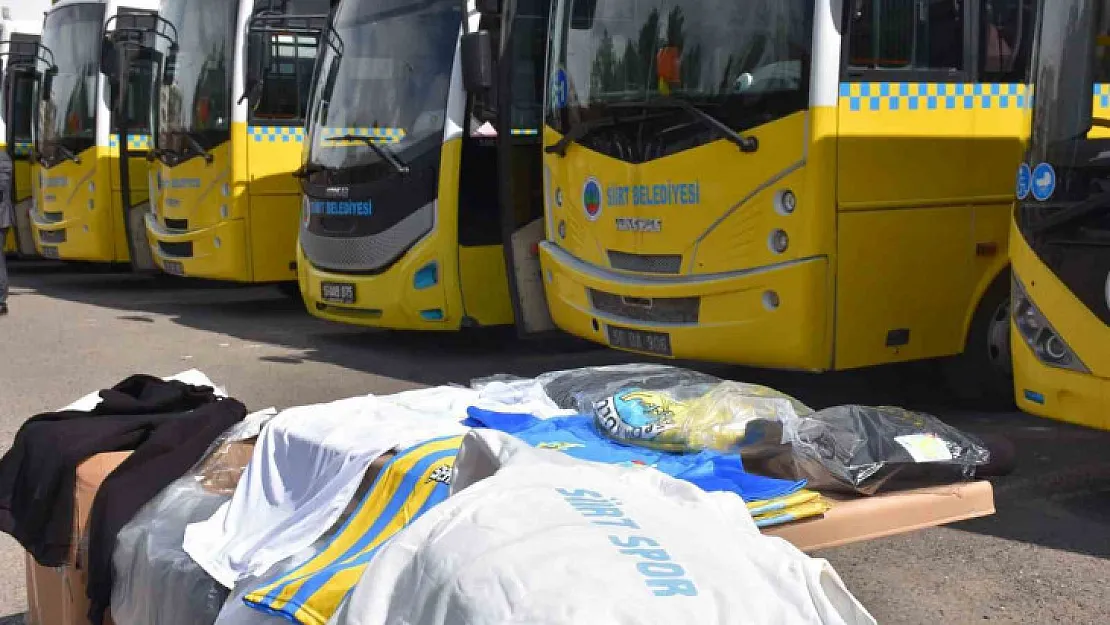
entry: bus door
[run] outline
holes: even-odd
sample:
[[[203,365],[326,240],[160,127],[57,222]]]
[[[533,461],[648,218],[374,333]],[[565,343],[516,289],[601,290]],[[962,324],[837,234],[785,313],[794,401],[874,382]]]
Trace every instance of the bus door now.
[[[541,136],[544,69],[550,0],[494,0],[477,4],[482,14],[495,13],[500,16],[500,32],[494,32],[491,74],[494,108],[492,115],[496,132],[497,167],[495,188],[497,193],[499,238],[502,246],[513,318],[518,334],[527,335],[555,329],[545,299],[537,246],[545,236]],[[464,40],[464,58],[473,54]],[[472,66],[479,63],[468,57],[465,65]]]
[[[13,165],[13,173],[11,190],[15,239],[19,255],[23,257],[34,256],[35,250],[29,212],[32,199],[31,171],[32,123],[32,109],[37,93],[38,78],[35,67],[39,42],[39,36],[12,33],[7,55],[1,60],[3,73],[2,112],[7,134],[6,140],[7,150]]]

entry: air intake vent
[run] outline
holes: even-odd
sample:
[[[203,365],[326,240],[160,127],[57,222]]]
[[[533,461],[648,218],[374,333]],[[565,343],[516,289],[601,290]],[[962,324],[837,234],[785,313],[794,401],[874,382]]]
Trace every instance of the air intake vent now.
[[[632,254],[616,251],[608,251],[611,266],[615,269],[632,272],[676,275],[680,273],[682,259],[681,255],[642,255]]]
[[[170,219],[168,218],[164,220],[165,226],[168,229],[182,231],[188,231],[188,219]]]
[[[627,320],[654,323],[697,323],[699,319],[700,299],[696,297],[680,298],[647,298],[622,296],[591,289],[590,294],[592,306],[597,312]]]
[[[193,255],[193,244],[190,240],[186,242],[159,242],[158,245],[163,255],[171,257],[184,258],[191,258]]]

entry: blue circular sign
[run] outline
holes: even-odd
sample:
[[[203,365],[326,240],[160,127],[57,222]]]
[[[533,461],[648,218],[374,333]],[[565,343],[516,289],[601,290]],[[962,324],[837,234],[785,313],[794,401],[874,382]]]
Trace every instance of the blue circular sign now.
[[[568,81],[566,72],[563,68],[559,68],[556,73],[554,78],[552,98],[553,104],[556,109],[561,109],[565,107],[568,99]]]
[[[1025,200],[1028,196],[1031,190],[1032,178],[1032,173],[1031,169],[1027,163],[1022,163],[1019,167],[1017,175],[1016,194],[1018,200]]]
[[[1056,185],[1056,174],[1052,166],[1047,163],[1041,163],[1034,168],[1032,173],[1031,192],[1034,198],[1040,201],[1047,201],[1054,193]]]
[[[602,189],[600,183],[596,178],[591,177],[586,180],[583,189],[583,193],[582,204],[588,220],[592,221],[596,221],[600,215],[602,210]]]

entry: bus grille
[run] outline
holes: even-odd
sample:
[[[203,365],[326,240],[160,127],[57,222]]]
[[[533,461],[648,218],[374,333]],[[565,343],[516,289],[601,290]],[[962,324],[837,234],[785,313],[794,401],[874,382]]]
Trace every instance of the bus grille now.
[[[681,255],[645,255],[633,254],[610,250],[608,253],[611,266],[615,269],[632,272],[676,275],[680,273],[682,259]]]
[[[168,257],[185,258],[189,258],[193,257],[193,244],[191,241],[181,242],[163,242],[159,241],[158,243],[161,253]]]
[[[356,237],[329,236],[309,231],[302,225],[300,232],[300,245],[306,257],[313,266],[329,271],[354,274],[378,272],[390,266],[435,226],[435,202],[426,205],[385,231],[373,235]]]
[[[41,243],[46,244],[62,244],[66,242],[67,238],[65,229],[60,229],[58,230],[40,230],[39,235]]]
[[[622,296],[589,289],[592,307],[598,312],[628,320],[652,323],[698,323],[700,308],[700,298],[695,297],[673,298],[647,298]]]

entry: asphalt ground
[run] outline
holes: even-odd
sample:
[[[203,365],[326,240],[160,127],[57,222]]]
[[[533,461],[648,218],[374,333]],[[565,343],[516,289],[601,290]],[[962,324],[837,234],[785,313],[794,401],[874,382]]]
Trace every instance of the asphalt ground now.
[[[432,335],[373,331],[332,324],[309,317],[300,304],[270,287],[243,287],[111,273],[104,268],[12,262],[11,316],[0,319],[0,444],[5,451],[20,424],[34,414],[53,409],[134,373],[169,375],[190,368],[200,369],[253,409],[298,405],[369,393],[387,393],[427,385],[468,382],[471,378],[497,373],[533,375],[546,370],[641,360],[637,357],[570,341],[519,342],[503,332]],[[958,410],[944,391],[930,363],[818,375],[757,371],[733,367],[693,366],[724,377],[767,384],[793,394],[816,408],[840,403],[891,404],[926,410],[967,431],[1007,435],[1017,448],[1017,468],[1011,475],[995,480],[997,514],[992,517],[816,553],[829,560],[853,592],[881,623],[1110,623],[1110,435],[1012,413],[991,414]],[[1,536],[0,555],[0,624],[21,622],[26,607],[22,552],[12,539]]]

